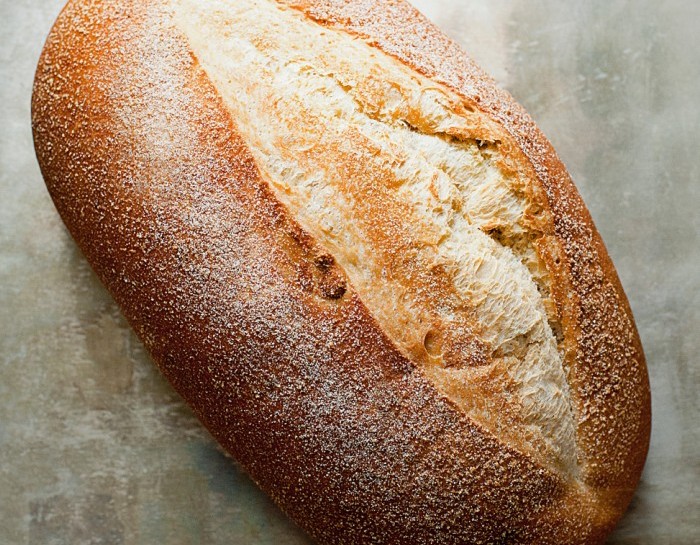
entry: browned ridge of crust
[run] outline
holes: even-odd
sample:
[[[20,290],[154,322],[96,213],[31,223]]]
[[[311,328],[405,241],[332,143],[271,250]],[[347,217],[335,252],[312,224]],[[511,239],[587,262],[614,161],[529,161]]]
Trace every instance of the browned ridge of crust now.
[[[650,395],[644,357],[625,295],[592,220],[560,160],[527,114],[454,44],[406,2],[391,0],[285,0],[281,3],[329,30],[350,34],[459,96],[465,104],[503,132],[501,145],[532,179],[550,223],[542,228],[536,251],[546,267],[562,339],[560,346],[576,431],[577,470],[562,471],[545,456],[474,418],[434,384],[422,366],[387,333],[335,255],[303,226],[279,196],[212,79],[173,20],[170,1],[69,1],[48,39],[37,72],[32,107],[37,156],[53,199],[72,235],[163,372],[211,432],[274,500],[320,543],[451,544],[466,543],[601,544],[629,503],[645,461],[650,429]]]

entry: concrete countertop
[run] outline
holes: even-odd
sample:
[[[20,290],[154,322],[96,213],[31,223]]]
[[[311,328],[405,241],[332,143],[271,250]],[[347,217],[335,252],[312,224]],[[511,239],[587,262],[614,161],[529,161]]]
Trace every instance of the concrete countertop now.
[[[180,399],[159,376],[107,293],[94,277],[63,226],[44,187],[33,152],[29,108],[33,71],[47,33],[64,0],[0,0],[0,436],[0,544],[202,544],[298,545],[310,543],[222,453]],[[700,137],[700,3],[677,0],[596,0],[581,2],[546,0],[415,0],[415,4],[456,40],[530,111],[568,166],[604,238],[629,296],[647,355],[653,390],[653,432],[649,460],[633,504],[609,543],[616,545],[700,544],[700,404],[697,393],[700,383]]]

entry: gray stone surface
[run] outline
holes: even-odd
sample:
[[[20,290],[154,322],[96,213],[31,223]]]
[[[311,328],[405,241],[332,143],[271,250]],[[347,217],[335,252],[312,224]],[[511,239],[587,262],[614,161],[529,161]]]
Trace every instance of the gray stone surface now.
[[[252,544],[300,545],[308,542],[219,450],[188,409],[159,376],[110,299],[86,265],[60,221],[45,190],[34,157],[30,131],[29,104],[33,72],[43,40],[63,0],[0,0],[0,535],[2,544]],[[646,351],[652,380],[654,421],[650,457],[633,505],[609,543],[617,545],[700,544],[700,432],[698,404],[700,333],[700,157],[700,3],[671,0],[561,2],[557,0],[415,0],[417,5],[460,43],[529,109],[568,165],[604,237],[630,299]]]

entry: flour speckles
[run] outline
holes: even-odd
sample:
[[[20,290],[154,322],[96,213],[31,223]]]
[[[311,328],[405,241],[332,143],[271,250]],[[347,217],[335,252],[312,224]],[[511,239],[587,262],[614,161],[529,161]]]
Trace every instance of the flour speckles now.
[[[581,473],[573,476],[550,469],[525,449],[516,449],[479,424],[439,391],[409,356],[400,351],[369,312],[341,261],[318,258],[336,255],[302,227],[269,183],[274,183],[242,137],[227,107],[175,23],[170,1],[76,0],[69,2],[49,38],[39,65],[33,101],[33,119],[37,152],[49,190],[68,228],[167,378],[193,408],[198,417],[253,478],[301,526],[322,543],[416,543],[442,545],[461,543],[600,544],[625,507],[642,468],[648,435],[648,389],[643,357],[625,298],[601,242],[562,165],[527,115],[473,65],[462,52],[403,1],[285,0],[285,7],[306,14],[329,32],[344,32],[368,43],[461,97],[465,112],[482,112],[512,136],[500,144],[508,169],[521,164],[536,181],[533,197],[551,222],[537,242],[561,330],[558,338],[577,428],[576,443]],[[506,393],[514,391],[509,381],[493,382],[496,372],[481,364],[476,378]],[[419,135],[421,116],[404,115],[406,126]],[[345,175],[358,171],[350,159],[340,167]],[[400,221],[389,224],[386,233],[401,234]],[[432,187],[438,199],[445,196],[443,185]],[[365,113],[382,116],[361,99]]]

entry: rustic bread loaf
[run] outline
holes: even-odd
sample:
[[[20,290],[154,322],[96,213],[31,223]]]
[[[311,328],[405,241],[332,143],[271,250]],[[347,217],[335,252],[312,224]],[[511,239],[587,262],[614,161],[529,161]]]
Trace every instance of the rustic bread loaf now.
[[[624,293],[589,215],[562,164],[527,114],[418,12],[401,0],[75,0],[68,3],[49,37],[36,76],[32,115],[37,153],[48,188],[69,230],[162,370],[216,438],[291,517],[320,542],[331,544],[602,543],[630,501],[646,456],[650,425],[650,395],[643,354]]]

